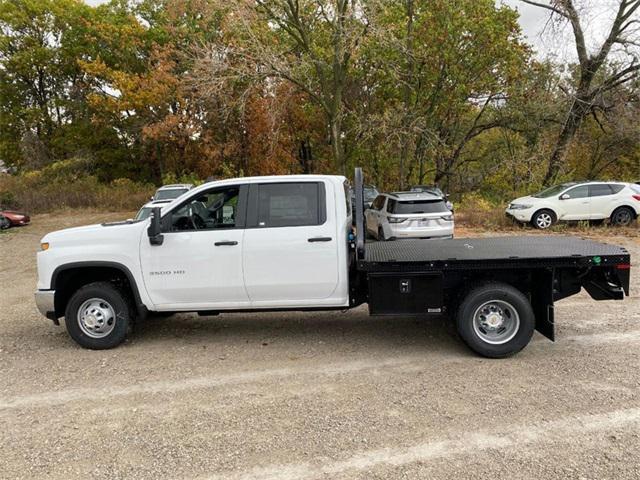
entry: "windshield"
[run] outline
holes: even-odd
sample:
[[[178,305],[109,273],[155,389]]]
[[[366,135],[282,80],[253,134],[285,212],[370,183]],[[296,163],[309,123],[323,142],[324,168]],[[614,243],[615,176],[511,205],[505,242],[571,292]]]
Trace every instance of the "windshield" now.
[[[184,189],[174,188],[176,189],[161,189],[157,191],[154,197],[154,200],[161,200],[174,199],[178,197],[189,190],[185,188]]]
[[[536,194],[532,195],[532,197],[537,198],[548,198],[555,195],[559,194],[566,189],[577,184],[574,182],[566,183],[554,186],[546,189]]]
[[[388,204],[388,212],[395,214],[418,214],[433,213],[448,212],[444,200],[426,200],[404,201],[400,201],[390,200]]]
[[[365,187],[364,190],[364,200],[367,202],[372,202],[379,194],[379,193],[375,188],[371,188]]]
[[[151,215],[152,209],[151,207],[142,207],[138,212],[134,219],[135,220],[143,220],[147,218]]]

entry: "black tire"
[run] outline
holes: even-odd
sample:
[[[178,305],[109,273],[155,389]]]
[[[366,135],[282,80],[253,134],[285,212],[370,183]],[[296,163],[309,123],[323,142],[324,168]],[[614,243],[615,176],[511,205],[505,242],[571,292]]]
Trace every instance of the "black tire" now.
[[[84,348],[98,350],[114,348],[123,342],[129,332],[133,319],[132,309],[127,295],[111,283],[107,282],[95,282],[82,287],[73,294],[68,303],[65,312],[65,322],[68,333],[74,341]],[[112,315],[102,315],[102,323],[112,321],[109,325],[110,332],[100,338],[96,338],[86,333],[91,327],[81,325],[81,321],[78,314],[81,307],[92,299],[102,300],[105,310],[111,309]],[[93,335],[100,335],[97,329]],[[92,323],[96,322],[94,314]]]
[[[380,241],[386,241],[387,239],[385,237],[383,228],[380,225],[378,228],[377,240]]]
[[[11,227],[11,223],[5,216],[1,215],[0,216],[0,230],[5,230],[10,228]]]
[[[466,294],[457,310],[456,323],[458,334],[470,349],[482,356],[490,358],[503,358],[511,356],[520,351],[530,342],[535,326],[535,317],[530,302],[524,294],[510,285],[501,283],[489,283],[473,289]],[[499,338],[500,333],[496,333],[496,341],[506,340],[503,343],[492,343],[486,340],[482,335],[488,336],[488,332],[481,332],[482,327],[473,326],[476,322],[475,317],[494,305],[504,307],[504,317],[508,317],[510,323],[514,325],[512,332],[505,330],[503,338]],[[509,310],[513,309],[517,315]],[[502,314],[498,317],[503,318]]]
[[[532,217],[531,221],[531,225],[535,228],[543,230],[549,228],[557,222],[557,217],[553,211],[548,209],[543,209],[536,212]]]
[[[635,218],[635,213],[632,208],[626,207],[619,207],[613,212],[610,218],[611,224],[615,226],[627,226],[631,224]]]

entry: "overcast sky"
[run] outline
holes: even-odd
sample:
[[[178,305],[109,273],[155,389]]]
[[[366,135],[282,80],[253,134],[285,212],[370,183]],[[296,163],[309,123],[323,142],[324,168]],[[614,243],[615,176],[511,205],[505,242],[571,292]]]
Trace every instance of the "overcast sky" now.
[[[496,0],[496,3],[504,3],[518,10],[520,14],[520,24],[527,39],[534,47],[540,57],[550,56],[562,60],[575,60],[576,56],[572,36],[569,28],[565,28],[563,34],[553,30],[553,26],[548,23],[550,12],[545,9],[526,4],[518,0]],[[591,49],[603,39],[612,20],[611,6],[616,4],[619,0],[583,0],[575,2],[580,6],[589,6],[590,16],[583,16],[583,27],[587,38],[592,40]],[[88,4],[95,5],[106,2],[108,0],[85,0]]]

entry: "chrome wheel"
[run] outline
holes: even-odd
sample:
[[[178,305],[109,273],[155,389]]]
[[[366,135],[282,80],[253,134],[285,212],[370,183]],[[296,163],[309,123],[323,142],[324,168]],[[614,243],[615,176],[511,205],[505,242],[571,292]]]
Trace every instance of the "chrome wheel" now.
[[[537,227],[541,229],[545,229],[550,227],[553,223],[553,219],[551,215],[549,213],[543,212],[539,214],[538,214],[535,220],[536,224]]]
[[[495,345],[500,345],[509,342],[517,333],[520,327],[520,318],[516,309],[510,303],[500,300],[491,300],[483,304],[475,311],[473,321],[473,329],[477,336],[484,342]]]
[[[83,333],[92,338],[103,338],[109,335],[114,329],[116,322],[116,316],[114,308],[106,301],[100,298],[92,298],[83,302],[78,310],[77,317],[77,321]]]
[[[613,219],[613,224],[621,226],[626,226],[630,224],[633,218],[631,213],[628,209],[624,208],[619,210],[615,212]]]

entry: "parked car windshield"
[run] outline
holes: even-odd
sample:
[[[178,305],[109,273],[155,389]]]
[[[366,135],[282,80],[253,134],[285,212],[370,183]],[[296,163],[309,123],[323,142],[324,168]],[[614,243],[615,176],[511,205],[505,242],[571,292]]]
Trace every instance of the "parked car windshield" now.
[[[559,194],[566,189],[577,184],[574,182],[566,183],[550,187],[536,194],[532,195],[532,197],[537,198],[548,198],[555,195]]]
[[[370,203],[379,195],[379,193],[376,188],[365,187],[364,190],[364,198],[365,202]]]
[[[138,212],[134,219],[134,220],[138,221],[140,220],[144,220],[150,216],[152,211],[152,207],[142,207]]]
[[[175,188],[177,189],[172,189],[158,190],[154,196],[154,200],[161,200],[174,199],[178,197],[184,193],[188,191],[188,189],[179,189]]]
[[[414,214],[433,213],[446,212],[450,211],[446,207],[444,200],[423,200],[403,201],[389,200],[388,207],[388,212],[395,214]]]

